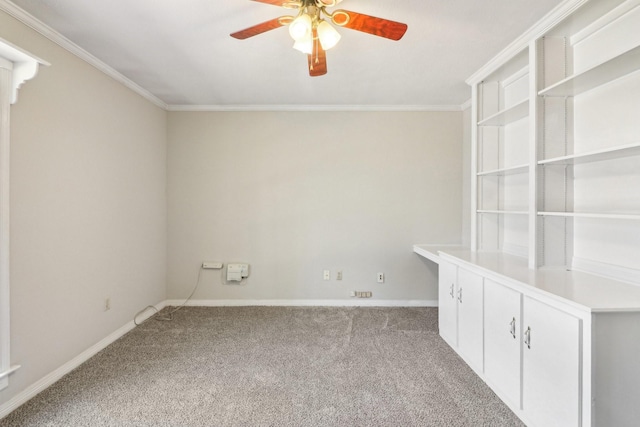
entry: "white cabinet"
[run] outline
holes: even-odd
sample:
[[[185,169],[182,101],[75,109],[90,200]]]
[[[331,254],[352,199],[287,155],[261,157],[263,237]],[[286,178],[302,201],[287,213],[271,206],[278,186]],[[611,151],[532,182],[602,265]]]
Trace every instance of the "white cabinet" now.
[[[640,416],[640,372],[638,361],[640,350],[640,286],[582,272],[559,269],[531,269],[524,258],[502,253],[472,251],[468,249],[442,246],[416,245],[414,249],[419,255],[429,251],[427,258],[440,263],[440,308],[441,334],[453,348],[528,427],[637,427]],[[467,310],[467,300],[482,306]],[[479,347],[483,349],[481,356],[473,357]],[[462,303],[457,299],[460,288]]]
[[[458,347],[461,354],[470,365],[477,371],[482,371],[483,365],[483,277],[458,267],[458,288],[457,292],[458,312]]]
[[[588,344],[583,350],[583,342],[590,343],[590,336],[583,336],[583,319],[575,315],[572,308],[521,288],[506,278],[496,278],[463,262],[440,260],[440,334],[454,349],[528,425],[540,427],[580,427],[583,416],[583,380],[584,350],[590,351]]]
[[[450,263],[442,262],[439,266],[439,331],[440,335],[447,343],[453,347],[457,347],[457,304],[456,295],[457,267]]]
[[[580,352],[581,338],[580,319],[534,299],[525,296],[523,308],[523,340],[522,377],[523,385],[522,406],[527,418],[536,426],[555,427],[580,427],[580,398],[581,356]]]
[[[522,326],[521,317],[522,293],[485,278],[484,298],[485,304],[484,330],[485,348],[484,360],[485,374],[487,380],[504,400],[508,400],[512,407],[521,408],[521,372]]]
[[[481,371],[483,363],[483,281],[482,277],[460,268],[451,263],[441,262],[439,268],[439,326],[440,334],[447,343],[458,350],[462,357],[477,371]]]
[[[581,324],[579,319],[528,296],[524,296],[520,292],[485,278],[485,377],[503,399],[513,408],[522,409],[522,414],[533,426],[558,427],[580,427],[581,409],[580,405],[581,349]]]
[[[437,247],[437,254],[442,273],[449,276],[441,296],[446,294],[450,307],[453,341],[447,341],[528,427],[637,427],[640,416],[640,370],[638,366],[640,341],[640,287],[587,273],[560,269],[530,269],[524,258],[501,253],[472,251],[468,249]],[[470,296],[466,289],[481,290],[481,296],[473,295],[472,302],[482,301],[482,319],[465,316],[465,304]],[[474,360],[472,348],[483,347],[482,356]],[[472,325],[482,325],[481,332],[465,333],[473,330]],[[462,304],[457,299],[457,290],[462,288]],[[474,343],[473,338],[483,336],[483,341]]]

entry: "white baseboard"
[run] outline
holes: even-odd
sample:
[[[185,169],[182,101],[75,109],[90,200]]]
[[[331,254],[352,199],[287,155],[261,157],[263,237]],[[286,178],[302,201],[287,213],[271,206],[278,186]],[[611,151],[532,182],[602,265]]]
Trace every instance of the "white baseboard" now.
[[[112,333],[74,358],[42,378],[8,401],[0,406],[0,419],[4,418],[13,411],[66,375],[78,367],[99,352],[134,328],[135,324],[132,320],[122,327]],[[151,309],[139,315],[139,322],[143,321],[155,314]],[[159,310],[163,309],[166,305],[166,300],[154,306]]]
[[[438,307],[438,300],[388,300],[358,299],[357,298],[344,300],[316,300],[312,299],[296,300],[251,300],[247,299],[229,300],[191,300],[184,305],[188,306],[217,307],[261,306],[289,306],[294,307],[298,306],[329,307]],[[166,306],[178,306],[183,304],[185,300],[166,300]]]
[[[640,286],[640,271],[638,270],[611,264],[601,262],[583,258],[573,257],[571,266],[572,270],[576,270],[625,282],[638,286]]]

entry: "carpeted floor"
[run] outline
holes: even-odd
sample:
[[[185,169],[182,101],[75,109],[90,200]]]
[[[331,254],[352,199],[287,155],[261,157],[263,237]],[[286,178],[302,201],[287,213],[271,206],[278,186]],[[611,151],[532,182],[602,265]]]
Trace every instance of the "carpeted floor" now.
[[[178,311],[173,322],[148,321],[138,327],[1,421],[0,426],[336,426],[523,426],[519,420],[437,335],[437,308],[296,308],[286,307],[193,308]]]

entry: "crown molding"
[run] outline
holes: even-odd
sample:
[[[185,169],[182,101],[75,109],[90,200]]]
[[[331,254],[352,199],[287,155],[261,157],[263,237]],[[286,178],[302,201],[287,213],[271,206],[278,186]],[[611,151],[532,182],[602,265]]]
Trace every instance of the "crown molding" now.
[[[584,4],[590,0],[566,0],[558,5],[540,20],[511,43],[465,81],[469,85],[473,85],[480,82],[484,78],[496,70],[511,58],[526,48],[529,44],[542,36]]]
[[[460,109],[462,111],[466,110],[470,108],[471,108],[472,102],[471,98],[461,104]]]
[[[8,0],[0,0],[0,10],[6,13],[39,33],[45,37],[91,65],[97,69],[141,96],[157,106],[166,110],[168,105],[154,95],[100,60],[61,34]]]
[[[175,112],[377,112],[451,112],[462,111],[461,105],[168,105],[167,110]]]

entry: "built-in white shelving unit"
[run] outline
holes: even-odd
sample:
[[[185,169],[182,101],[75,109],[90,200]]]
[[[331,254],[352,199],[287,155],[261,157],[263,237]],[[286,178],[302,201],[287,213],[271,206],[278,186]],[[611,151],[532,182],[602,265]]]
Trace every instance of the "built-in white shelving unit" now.
[[[471,249],[415,246],[415,252],[439,263],[439,321],[441,337],[478,373],[527,425],[575,427],[635,426],[640,418],[640,373],[636,359],[640,346],[640,314],[640,168],[640,0],[566,0],[467,81],[472,87]]]
[[[474,210],[472,220],[476,231],[472,238],[479,249],[492,251],[497,250],[521,254],[526,253],[529,240],[527,218],[530,208],[530,202],[527,197],[530,177],[529,133],[531,104],[530,99],[530,73],[528,48],[524,48],[512,58],[487,75],[474,88],[476,107],[473,111],[474,133],[477,143],[474,147],[473,156],[474,192],[476,196],[472,202]]]
[[[583,0],[564,2],[565,14],[519,49],[514,49],[500,61],[495,60],[471,78],[473,98],[472,202],[472,250],[505,252],[525,257],[531,268],[559,267],[571,270],[574,258],[619,266],[623,270],[637,270],[640,281],[640,261],[629,261],[634,237],[640,234],[637,221],[640,217],[640,125],[640,18],[640,0]]]

